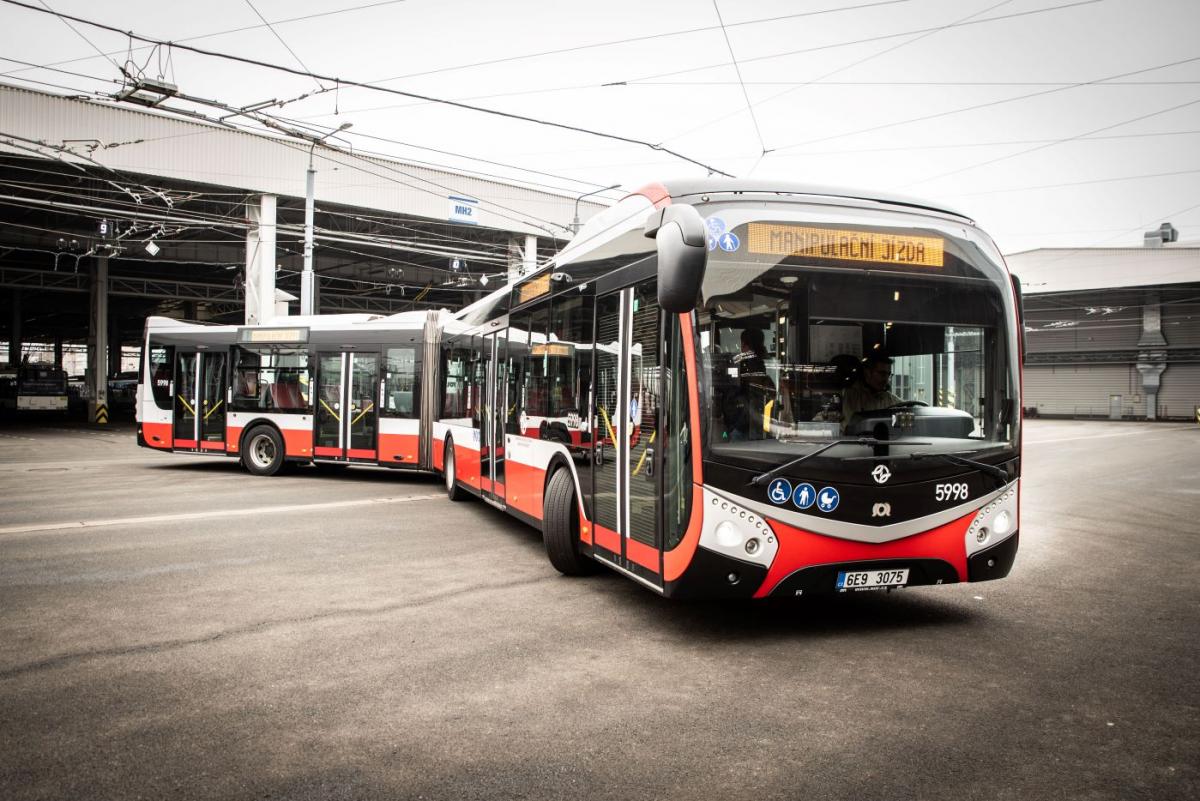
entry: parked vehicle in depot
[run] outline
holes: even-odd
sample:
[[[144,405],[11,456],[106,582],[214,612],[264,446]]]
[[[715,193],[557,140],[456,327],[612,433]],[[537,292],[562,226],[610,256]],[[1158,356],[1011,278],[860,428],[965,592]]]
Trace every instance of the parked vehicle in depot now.
[[[108,378],[107,387],[107,399],[110,407],[132,409],[135,403],[139,375],[139,371],[122,371],[114,374]]]
[[[440,312],[411,312],[390,316],[363,314],[293,317],[263,326],[204,325],[153,316],[147,320],[136,404],[138,445],[177,453],[218,454],[239,458],[251,473],[272,476],[287,466],[301,463],[377,465],[405,469],[432,469],[427,437],[420,436],[434,402],[435,383],[422,381],[422,369],[436,349]]]
[[[477,497],[541,529],[550,561],[564,574],[581,574],[601,563],[666,596],[789,597],[997,579],[1009,574],[1017,552],[1020,460],[1021,352],[1018,288],[993,242],[964,215],[920,200],[767,181],[705,180],[649,185],[593,218],[550,264],[473,304],[442,325],[432,425],[432,466],[443,472],[449,498]]]
[[[68,408],[67,375],[64,370],[45,364],[21,364],[0,369],[0,410],[12,413],[49,412],[66,412]]]

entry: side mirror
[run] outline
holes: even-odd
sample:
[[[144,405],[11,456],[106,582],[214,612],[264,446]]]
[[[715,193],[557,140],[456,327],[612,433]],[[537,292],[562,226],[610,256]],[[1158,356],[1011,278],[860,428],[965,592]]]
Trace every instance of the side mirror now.
[[[1019,347],[1021,364],[1024,364],[1026,348],[1024,327],[1025,329],[1024,316],[1023,295],[1020,281],[1018,276],[1010,274],[1010,278],[1012,285],[1016,302]]]
[[[656,239],[658,264],[658,300],[660,307],[669,313],[687,313],[695,309],[705,273],[708,251],[705,225],[698,211],[691,205],[670,205],[656,212],[645,225],[645,236]]]

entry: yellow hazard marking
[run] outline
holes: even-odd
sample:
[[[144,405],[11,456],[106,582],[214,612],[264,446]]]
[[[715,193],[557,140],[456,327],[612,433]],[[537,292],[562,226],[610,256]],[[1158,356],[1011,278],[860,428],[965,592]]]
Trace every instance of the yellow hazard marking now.
[[[357,424],[359,420],[368,413],[373,410],[374,406],[373,402],[371,402],[351,421],[351,425]]]
[[[212,407],[212,409],[208,410],[204,416],[204,420],[207,421],[210,416],[220,408],[224,401],[219,399],[215,406]]]
[[[106,404],[98,404],[95,413],[95,423],[108,423],[108,412]]]
[[[604,407],[600,407],[600,411],[610,440],[615,443],[617,439],[609,419],[608,413]]]
[[[182,395],[178,395],[178,399],[185,409],[195,417],[195,410],[187,401]]]
[[[650,447],[654,442],[658,431],[653,432],[639,461],[632,474],[633,475],[638,475],[643,466],[646,459],[650,451]]]
[[[765,404],[763,416],[763,432],[769,432],[770,430],[771,415],[775,401],[773,399]]]
[[[322,398],[320,402],[323,407],[334,417],[334,419],[340,422],[341,419],[339,414],[332,409]]]

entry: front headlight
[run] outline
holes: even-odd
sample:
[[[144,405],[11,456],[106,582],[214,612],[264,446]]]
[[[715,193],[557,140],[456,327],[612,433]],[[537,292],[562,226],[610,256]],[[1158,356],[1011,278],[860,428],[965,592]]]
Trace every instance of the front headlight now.
[[[978,511],[967,531],[965,544],[968,557],[1006,538],[1016,530],[1019,479],[1012,483],[998,496]]]

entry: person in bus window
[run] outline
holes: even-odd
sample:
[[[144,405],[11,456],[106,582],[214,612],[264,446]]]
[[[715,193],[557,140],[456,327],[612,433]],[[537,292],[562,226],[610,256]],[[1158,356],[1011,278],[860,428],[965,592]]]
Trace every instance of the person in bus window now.
[[[890,391],[890,381],[892,373],[892,359],[885,354],[873,351],[863,358],[858,377],[844,391],[842,401],[842,427],[844,432],[848,430],[854,416],[859,413],[887,409],[902,403],[902,399]]]
[[[732,360],[737,372],[737,390],[726,398],[725,420],[727,431],[731,439],[761,439],[766,428],[764,418],[768,404],[774,399],[775,387],[766,370],[765,360],[766,356],[765,339],[762,329],[747,327],[741,332],[740,339],[741,350]]]

